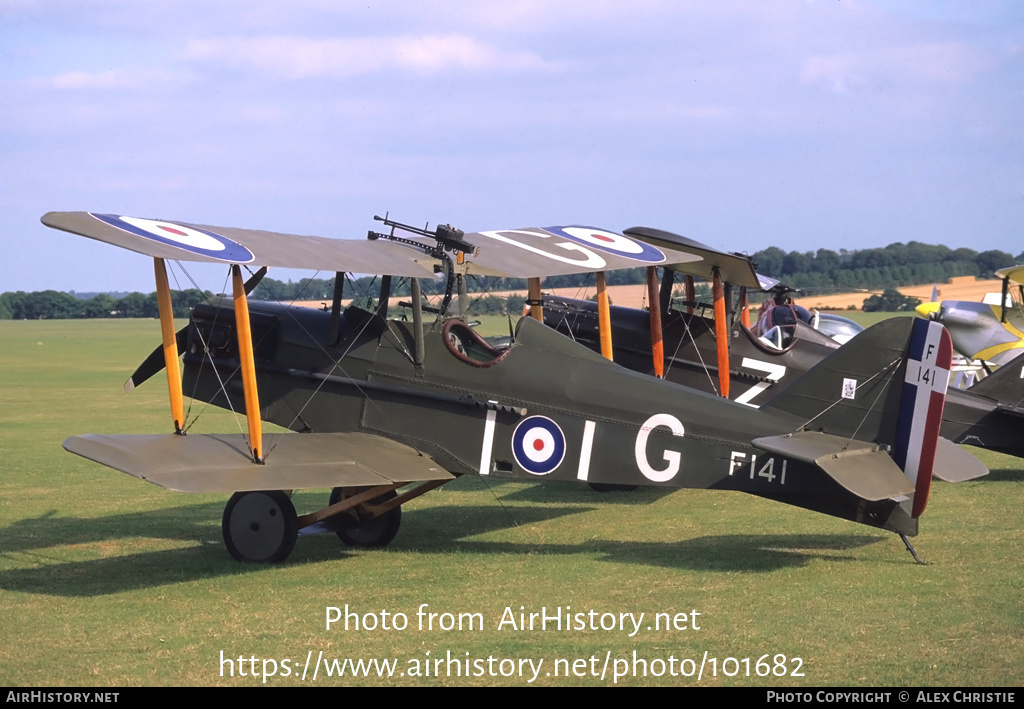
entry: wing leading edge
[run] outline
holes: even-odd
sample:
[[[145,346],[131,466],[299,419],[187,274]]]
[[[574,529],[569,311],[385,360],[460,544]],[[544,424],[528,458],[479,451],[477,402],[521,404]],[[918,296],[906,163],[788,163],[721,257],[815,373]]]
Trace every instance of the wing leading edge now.
[[[231,227],[221,227],[85,212],[49,212],[40,219],[45,226],[107,243],[156,258],[200,262],[238,264],[416,277],[432,277],[436,260],[416,250],[392,242],[324,238]]]

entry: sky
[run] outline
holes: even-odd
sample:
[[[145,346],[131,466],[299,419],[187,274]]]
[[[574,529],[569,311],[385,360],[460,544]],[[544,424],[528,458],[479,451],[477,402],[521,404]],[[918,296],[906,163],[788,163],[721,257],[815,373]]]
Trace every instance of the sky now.
[[[43,227],[44,212],[81,210],[340,238],[364,238],[376,213],[414,224],[449,223],[468,231],[579,223],[617,231],[636,225],[666,229],[729,251],[855,249],[909,241],[1024,252],[1024,4],[1014,0],[847,0],[665,1],[555,0],[348,2],[344,0],[0,0],[0,290],[153,291],[152,265],[147,257]],[[222,290],[223,271],[190,267],[204,289]],[[310,274],[276,270],[269,275],[284,281]]]

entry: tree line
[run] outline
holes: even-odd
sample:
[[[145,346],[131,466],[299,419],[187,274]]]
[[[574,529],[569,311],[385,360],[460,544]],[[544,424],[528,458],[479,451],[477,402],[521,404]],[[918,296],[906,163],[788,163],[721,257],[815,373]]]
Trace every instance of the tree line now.
[[[135,292],[119,297],[101,293],[87,299],[78,298],[72,294],[51,290],[35,292],[6,292],[0,295],[0,319],[70,319],[93,318],[154,318],[159,316],[159,311],[156,292],[146,294]],[[211,296],[212,292],[193,289],[171,291],[171,295],[174,317],[187,318],[191,307]]]
[[[852,251],[820,249],[814,252],[786,252],[774,246],[752,254],[759,272],[799,288],[809,295],[817,295],[829,290],[845,291],[859,289],[877,290],[902,286],[947,282],[952,277],[973,276],[985,279],[993,278],[995,271],[1024,261],[1024,252],[1015,257],[1006,251],[990,250],[980,253],[968,248],[951,249],[942,245],[931,245],[913,241],[906,244],[896,243],[885,247]]]
[[[836,290],[879,290],[925,283],[943,283],[956,276],[991,278],[995,271],[1024,261],[1024,253],[1014,256],[999,250],[977,251],[911,241],[907,244],[897,243],[881,248],[854,250],[785,251],[773,245],[752,255],[759,272],[799,288],[808,296]],[[19,291],[0,294],[0,319],[38,319],[158,317],[156,294],[131,293],[118,297],[100,293],[86,299],[54,290],[27,293]],[[265,277],[250,296],[256,299],[284,301],[303,300],[332,300],[334,280],[309,278],[285,282]],[[466,290],[483,296],[475,299],[472,313],[489,314],[521,311],[524,299],[519,295],[514,302],[486,294],[497,291],[526,290],[525,279],[489,277],[469,277]],[[379,278],[367,276],[345,282],[344,298],[368,299],[377,297]],[[187,317],[191,306],[211,296],[211,291],[188,290],[171,292],[175,317]],[[549,288],[580,287],[593,283],[593,273],[547,277],[543,284]],[[606,276],[609,286],[644,283],[644,268],[611,271]],[[433,296],[441,295],[445,287],[444,279],[421,279],[423,294]],[[393,297],[411,296],[409,280],[396,279],[392,288]]]

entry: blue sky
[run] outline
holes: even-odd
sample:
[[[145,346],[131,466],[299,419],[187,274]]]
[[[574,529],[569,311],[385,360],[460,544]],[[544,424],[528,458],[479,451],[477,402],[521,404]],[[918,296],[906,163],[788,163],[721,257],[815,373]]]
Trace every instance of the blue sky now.
[[[154,290],[148,258],[44,228],[38,218],[49,210],[84,210],[343,238],[363,238],[377,212],[411,223],[448,222],[469,231],[578,222],[618,231],[638,224],[674,231],[727,250],[861,248],[909,240],[1020,253],[1024,248],[1024,2],[785,0],[730,2],[529,0],[406,2],[178,0],[0,0],[0,243],[3,251],[0,290]],[[218,290],[223,278],[219,270],[199,285]],[[298,278],[302,273],[275,271],[274,278]]]

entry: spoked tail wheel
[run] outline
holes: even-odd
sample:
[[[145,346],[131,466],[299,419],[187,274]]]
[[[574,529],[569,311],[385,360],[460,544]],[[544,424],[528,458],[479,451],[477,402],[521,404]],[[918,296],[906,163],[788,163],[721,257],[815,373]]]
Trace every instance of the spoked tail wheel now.
[[[282,561],[288,557],[296,543],[298,528],[297,516],[293,505],[287,494],[282,491],[251,491],[234,493],[226,505],[222,521],[222,532],[225,544],[230,554],[239,561],[263,563],[274,563]]]
[[[375,518],[368,518],[361,516],[357,506],[338,515],[331,519],[336,533],[340,540],[349,546],[366,547],[383,547],[390,543],[397,534],[401,521],[401,506],[397,507]],[[334,504],[364,491],[369,488],[339,488],[332,489],[328,504]],[[381,504],[397,497],[397,493],[392,490],[373,499],[370,503],[374,505]]]

